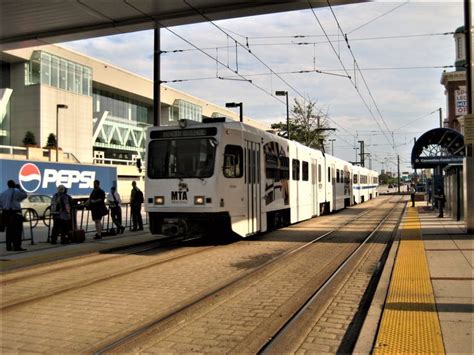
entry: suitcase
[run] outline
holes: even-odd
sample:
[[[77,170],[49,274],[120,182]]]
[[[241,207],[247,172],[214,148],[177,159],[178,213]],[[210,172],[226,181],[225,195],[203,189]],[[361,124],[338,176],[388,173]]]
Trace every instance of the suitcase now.
[[[76,229],[69,232],[69,240],[73,243],[81,243],[85,241],[85,231],[82,229]]]

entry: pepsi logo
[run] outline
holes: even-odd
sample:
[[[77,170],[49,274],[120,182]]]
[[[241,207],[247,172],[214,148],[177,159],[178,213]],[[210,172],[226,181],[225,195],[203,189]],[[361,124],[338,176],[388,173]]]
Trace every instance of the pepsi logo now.
[[[31,163],[27,163],[22,166],[19,172],[19,182],[22,188],[27,192],[35,192],[40,187],[41,181],[41,173],[39,169],[36,165]]]

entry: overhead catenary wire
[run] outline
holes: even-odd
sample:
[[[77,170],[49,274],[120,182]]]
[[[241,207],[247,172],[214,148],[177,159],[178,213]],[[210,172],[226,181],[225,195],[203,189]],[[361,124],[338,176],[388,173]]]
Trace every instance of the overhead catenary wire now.
[[[309,6],[312,12],[314,17],[318,23],[330,44],[340,63],[347,75],[349,75],[347,69],[344,64],[339,53],[335,48],[332,42],[327,35],[327,33],[324,28],[317,15],[312,5],[310,0],[307,0]],[[363,96],[355,82],[351,80],[352,84],[359,96],[362,101],[379,128],[381,132],[384,132],[378,120],[376,118],[370,107]],[[347,35],[343,32],[338,20],[333,11],[328,0],[329,9],[330,8],[339,30],[343,35],[346,42],[348,48],[353,58],[356,68],[358,68],[357,62],[348,42]],[[369,92],[369,94],[375,103],[375,100],[369,89],[362,72],[358,69],[363,82]],[[385,133],[383,134],[389,143],[390,140]],[[393,149],[395,150],[395,144],[392,138]],[[385,122],[385,124],[387,131],[391,131],[388,127]],[[380,111],[376,105],[376,107],[380,115]],[[386,122],[383,120],[383,116],[381,121]]]
[[[199,15],[220,31],[224,33],[225,35],[230,37],[231,39],[235,41],[236,45],[238,45],[244,49],[255,58],[271,72],[296,93],[296,94],[304,99],[305,96],[297,90],[297,89],[278,74],[268,65],[261,59],[250,50],[247,46],[243,44],[219,26],[211,19],[205,14],[203,12],[196,8],[186,0],[183,0],[184,3]]]
[[[350,34],[360,29],[377,20],[389,14],[406,5],[410,2],[409,0],[397,6],[382,14],[377,16],[374,18],[355,28],[347,33],[348,34]]]
[[[351,42],[362,41],[387,40],[391,39],[410,38],[414,38],[436,36],[440,36],[453,35],[455,32],[445,32],[443,33],[421,34],[404,35],[392,36],[370,37],[360,38],[351,38]],[[280,42],[258,43],[252,43],[251,47],[270,46],[283,46],[287,45],[292,46],[314,45],[319,44],[328,44],[328,41],[297,42],[291,41],[293,42]],[[190,51],[197,51],[193,48],[184,48],[182,49],[172,49],[161,51],[162,54],[171,53],[180,53]],[[293,36],[286,36],[274,37],[277,38],[298,38],[319,37],[323,35],[295,35]],[[201,49],[206,50],[213,50],[217,48],[221,49],[234,48],[234,46],[218,46],[216,47],[205,47]],[[346,42],[342,39],[338,39],[332,42]],[[247,44],[246,45],[248,49],[251,46]],[[273,38],[271,37],[260,37],[263,38]]]
[[[160,27],[165,29],[188,44],[197,49],[202,53],[213,60],[217,62],[226,68],[233,71],[235,73],[234,71],[221,61],[201,49],[185,38],[169,28],[153,17],[148,15],[144,13],[126,0],[123,0],[127,5],[146,16],[149,16],[151,20],[157,23]],[[263,92],[269,95],[276,100],[283,104],[286,104],[286,102],[273,95],[265,89],[238,73],[236,73],[238,75],[245,81],[249,83]]]

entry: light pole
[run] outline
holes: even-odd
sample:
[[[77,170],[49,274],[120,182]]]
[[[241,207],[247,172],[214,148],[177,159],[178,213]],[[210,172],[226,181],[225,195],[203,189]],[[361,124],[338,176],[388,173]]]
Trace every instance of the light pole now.
[[[239,107],[240,113],[240,122],[243,122],[243,104],[242,102],[238,103],[234,102],[229,102],[231,103],[227,103],[224,105],[228,108],[232,108]]]
[[[56,107],[56,162],[58,162],[58,158],[59,154],[58,150],[59,142],[59,109],[68,109],[68,106],[64,104],[57,104]]]
[[[288,91],[275,91],[275,95],[278,96],[286,96],[286,106],[287,120],[286,122],[287,126],[287,130],[288,140],[290,140],[291,139],[290,134],[289,114],[289,106]]]
[[[329,139],[329,140],[331,143],[332,150],[331,151],[331,155],[334,156],[334,141],[336,141],[336,139]]]

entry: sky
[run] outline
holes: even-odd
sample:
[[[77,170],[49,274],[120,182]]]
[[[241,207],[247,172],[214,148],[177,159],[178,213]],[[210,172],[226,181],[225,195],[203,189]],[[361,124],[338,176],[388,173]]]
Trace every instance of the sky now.
[[[446,118],[446,98],[440,81],[443,70],[454,71],[455,52],[453,33],[463,22],[463,1],[378,1],[364,3],[314,9],[224,20],[161,29],[161,38],[162,53],[161,80],[168,81],[167,85],[223,107],[226,102],[243,102],[245,116],[270,124],[286,120],[286,105],[283,98],[272,95],[276,90],[288,90],[290,101],[308,99],[314,101],[329,117],[328,125],[336,129],[327,139],[334,139],[334,156],[354,162],[356,141],[365,141],[365,152],[371,154],[372,169],[396,171],[397,154],[400,156],[401,171],[410,171],[410,158],[414,139],[431,129],[439,127],[439,107]],[[64,43],[62,45],[120,67],[149,79],[153,79],[153,31],[137,32]],[[171,83],[174,79],[184,81]],[[303,70],[312,72],[295,73]]]

